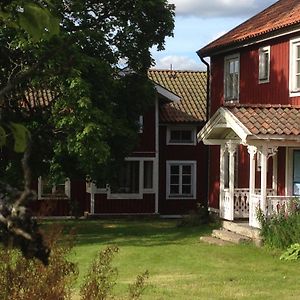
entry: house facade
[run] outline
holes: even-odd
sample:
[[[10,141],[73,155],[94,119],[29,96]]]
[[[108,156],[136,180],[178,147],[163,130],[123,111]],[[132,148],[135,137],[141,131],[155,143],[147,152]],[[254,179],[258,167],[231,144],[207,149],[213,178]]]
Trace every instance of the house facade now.
[[[74,203],[73,198],[76,200],[78,213],[82,215],[85,211],[92,215],[151,214],[174,215],[185,214],[197,208],[198,203],[205,204],[207,197],[207,147],[201,142],[197,143],[197,132],[202,129],[206,121],[206,91],[207,79],[206,72],[189,71],[149,70],[148,75],[156,90],[156,97],[154,105],[139,119],[139,142],[133,153],[125,159],[124,169],[118,170],[120,177],[118,186],[112,186],[108,183],[103,187],[97,187],[94,183],[82,181],[73,182],[68,180],[59,186],[45,188],[42,179],[39,179],[37,188],[39,197],[35,204],[37,211],[41,210],[41,204],[46,207],[52,205],[47,214],[54,215],[69,215],[71,209],[70,204]]]
[[[211,57],[209,121],[198,135],[198,139],[209,145],[209,184],[208,199],[210,209],[219,213],[222,218],[230,220],[248,218],[251,226],[258,227],[257,208],[261,208],[265,215],[275,213],[280,209],[287,209],[291,200],[300,197],[300,6],[299,1],[289,0],[281,0],[198,51],[200,58]]]

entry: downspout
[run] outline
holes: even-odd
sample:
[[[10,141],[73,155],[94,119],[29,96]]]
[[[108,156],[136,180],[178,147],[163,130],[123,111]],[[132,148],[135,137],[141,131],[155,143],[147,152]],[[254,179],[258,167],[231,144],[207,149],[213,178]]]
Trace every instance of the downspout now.
[[[210,117],[210,66],[208,62],[204,60],[203,56],[201,56],[200,51],[197,51],[197,55],[198,55],[201,61],[206,67],[207,71],[206,90],[207,91],[206,96],[206,123],[207,123]],[[207,177],[207,188],[206,195],[207,201],[206,205],[208,209],[209,207],[209,200],[210,180],[210,160],[211,162],[210,153],[210,146],[206,146],[208,147],[207,152],[207,165],[206,169]]]

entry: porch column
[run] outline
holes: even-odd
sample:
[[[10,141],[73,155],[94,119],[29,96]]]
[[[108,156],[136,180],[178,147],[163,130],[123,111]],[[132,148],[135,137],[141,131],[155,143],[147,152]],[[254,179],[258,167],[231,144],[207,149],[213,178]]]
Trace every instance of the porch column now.
[[[224,217],[224,199],[225,177],[225,168],[224,157],[226,152],[226,148],[224,144],[223,143],[220,147],[220,191],[219,195],[220,199],[219,198],[220,208],[220,215],[223,219]]]
[[[262,211],[266,216],[267,205],[266,201],[267,193],[267,168],[268,150],[267,145],[263,145],[261,148],[261,191],[261,207]]]
[[[249,202],[250,204],[251,194],[252,196],[255,192],[255,170],[256,166],[255,155],[257,152],[257,148],[254,146],[248,146],[248,152],[250,156],[250,166],[249,183]]]
[[[229,196],[230,194],[232,220],[234,219],[234,190],[235,172],[235,160],[236,144],[232,142],[228,142],[227,144],[227,148],[229,153]]]

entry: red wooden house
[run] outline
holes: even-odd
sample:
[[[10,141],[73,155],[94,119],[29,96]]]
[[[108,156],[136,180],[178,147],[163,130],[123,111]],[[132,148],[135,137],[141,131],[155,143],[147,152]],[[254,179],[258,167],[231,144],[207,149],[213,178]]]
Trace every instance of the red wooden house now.
[[[209,207],[220,214],[222,218],[230,220],[249,217],[250,226],[259,227],[256,216],[257,206],[261,207],[265,214],[272,214],[280,208],[287,207],[288,200],[300,197],[300,32],[300,2],[296,0],[280,0],[271,6],[198,51],[200,58],[211,57],[209,120],[197,137],[209,146]]]
[[[198,203],[204,204],[207,198],[207,149],[202,142],[197,144],[197,132],[204,126],[206,119],[206,93],[207,77],[205,72],[189,71],[175,71],[149,70],[149,79],[153,81],[157,92],[157,96],[153,107],[144,115],[140,117],[139,144],[135,150],[126,160],[125,168],[119,171],[120,175],[119,186],[113,187],[108,184],[101,188],[92,183],[87,183],[85,189],[85,182],[74,182],[67,181],[60,186],[55,187],[49,186],[46,194],[42,179],[39,180],[38,191],[39,199],[37,203],[53,204],[53,208],[47,213],[53,215],[69,215],[70,205],[76,199],[79,204],[79,213],[82,214],[86,211],[91,214],[154,214],[173,215],[184,214],[197,208]]]

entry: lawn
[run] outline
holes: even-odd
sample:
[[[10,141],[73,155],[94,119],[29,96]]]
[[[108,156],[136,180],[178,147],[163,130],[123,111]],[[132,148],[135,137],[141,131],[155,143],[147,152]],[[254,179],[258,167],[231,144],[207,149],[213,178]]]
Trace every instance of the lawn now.
[[[77,226],[78,238],[71,259],[79,264],[80,273],[75,290],[75,295],[89,264],[98,251],[111,243],[121,248],[114,261],[119,271],[119,277],[115,292],[120,295],[126,291],[127,284],[133,281],[138,273],[148,270],[150,274],[149,285],[144,294],[144,299],[295,299],[299,299],[300,283],[300,262],[284,262],[279,260],[278,255],[266,249],[260,249],[250,245],[213,246],[199,242],[199,236],[211,232],[212,226],[192,227],[177,227],[178,221],[153,219],[149,220],[127,220],[109,220],[65,221],[67,227]]]

